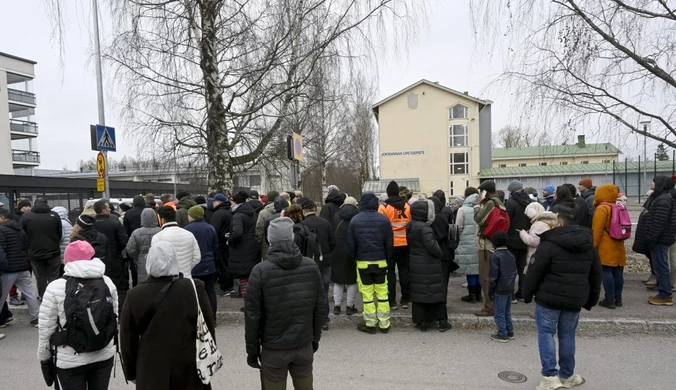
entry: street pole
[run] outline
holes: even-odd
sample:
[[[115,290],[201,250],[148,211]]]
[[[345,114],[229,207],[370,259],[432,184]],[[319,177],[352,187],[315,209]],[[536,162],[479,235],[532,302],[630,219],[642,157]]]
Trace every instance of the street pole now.
[[[644,134],[644,146],[643,157],[644,163],[647,167],[647,134],[648,124],[644,122],[643,124]],[[647,169],[644,169],[644,175],[643,179],[644,183],[647,183]]]
[[[103,94],[102,67],[101,62],[100,40],[99,35],[98,12],[98,7],[97,0],[92,0],[93,25],[94,29],[95,62],[95,66],[97,87],[98,117],[99,125],[105,126],[105,112]],[[110,190],[109,185],[108,165],[107,158],[107,151],[102,151],[106,164],[106,168],[104,178],[105,191],[102,193],[103,199],[109,199]]]

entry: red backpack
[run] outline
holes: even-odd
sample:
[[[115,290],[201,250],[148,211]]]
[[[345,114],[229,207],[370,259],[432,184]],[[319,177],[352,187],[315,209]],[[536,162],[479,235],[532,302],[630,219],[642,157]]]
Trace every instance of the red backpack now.
[[[482,235],[489,239],[491,239],[494,234],[499,231],[507,232],[509,228],[510,224],[510,219],[507,211],[505,207],[500,205],[494,201],[495,207],[490,211],[485,220],[482,231]]]

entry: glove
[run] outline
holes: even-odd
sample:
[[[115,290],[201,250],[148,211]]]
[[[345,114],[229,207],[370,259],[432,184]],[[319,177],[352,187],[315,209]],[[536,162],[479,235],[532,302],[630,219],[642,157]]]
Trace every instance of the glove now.
[[[261,369],[261,367],[259,361],[260,355],[256,354],[248,354],[247,357],[247,364],[251,367],[257,369]]]
[[[317,342],[313,341],[312,343],[313,353],[316,353],[319,347],[319,342]]]

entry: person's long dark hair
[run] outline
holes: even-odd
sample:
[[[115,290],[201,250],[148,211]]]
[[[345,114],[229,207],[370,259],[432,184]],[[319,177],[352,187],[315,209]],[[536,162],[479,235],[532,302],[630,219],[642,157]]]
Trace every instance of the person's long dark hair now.
[[[556,195],[556,202],[559,203],[568,202],[566,203],[574,202],[573,196],[570,191],[565,185],[560,185],[562,186],[557,187],[555,195]]]
[[[284,210],[284,215],[289,218],[296,223],[301,223],[304,218],[304,216],[303,211],[301,206],[296,204],[294,204]]]

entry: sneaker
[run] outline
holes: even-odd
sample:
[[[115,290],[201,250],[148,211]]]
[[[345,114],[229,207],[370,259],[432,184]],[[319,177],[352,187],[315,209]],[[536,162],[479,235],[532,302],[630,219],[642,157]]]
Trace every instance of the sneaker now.
[[[671,297],[665,298],[661,298],[658,296],[654,296],[649,298],[649,303],[653,305],[664,306],[672,306],[673,304],[673,298]]]
[[[240,291],[239,290],[235,291],[233,289],[233,291],[230,295],[231,298],[242,298],[242,295]]]
[[[403,300],[402,298],[401,303],[401,308],[404,309],[409,309],[409,302],[407,300]]]
[[[507,337],[510,340],[514,340],[515,338],[514,332],[508,332]]]
[[[390,303],[390,310],[398,310],[399,308],[399,307],[396,302],[394,303]]]
[[[12,296],[10,299],[8,304],[14,306],[20,306],[26,304],[17,296]]]
[[[340,315],[341,313],[341,307],[339,306],[335,306],[334,309],[333,314],[336,315]]]
[[[38,328],[38,319],[34,319],[29,322],[29,325],[34,326],[32,327]]]
[[[519,302],[518,299],[517,299],[513,297],[512,296],[511,304],[517,304]]]
[[[503,343],[507,343],[508,341],[508,337],[506,336],[501,336],[497,333],[490,335],[491,340],[492,340]]]
[[[468,287],[468,283],[466,282],[461,285],[463,288],[467,288]]]
[[[606,299],[599,301],[598,305],[602,307],[604,307],[608,309],[616,309],[616,304],[614,300],[612,301],[607,298]]]
[[[326,323],[322,326],[322,330],[324,331],[328,331],[329,329],[329,325],[330,324]]]
[[[7,326],[7,322],[5,321],[1,322],[0,323],[0,329],[5,328]]]
[[[646,284],[656,284],[656,277],[654,275],[650,275],[647,279],[643,280],[643,283]]]
[[[346,315],[350,316],[354,314],[358,314],[360,312],[354,307],[356,306],[351,306],[353,307],[347,307],[346,310]]]
[[[216,295],[219,296],[224,297],[222,296],[227,296],[231,295],[234,291],[233,289],[229,289],[227,290],[220,290],[216,291]]]
[[[363,323],[359,323],[357,327],[358,331],[370,334],[375,334],[378,332],[377,331],[376,327],[371,327],[367,326]]]
[[[620,297],[615,299],[615,306],[618,307],[622,307],[623,305],[622,298]]]
[[[581,376],[577,374],[575,374],[570,377],[562,381],[562,384],[563,388],[570,388],[581,385],[585,383],[585,379]]]
[[[380,333],[384,334],[388,334],[390,327],[386,328],[379,328]]]
[[[563,386],[559,377],[557,376],[552,376],[550,377],[543,377],[542,380],[536,390],[554,390],[562,388]]]

